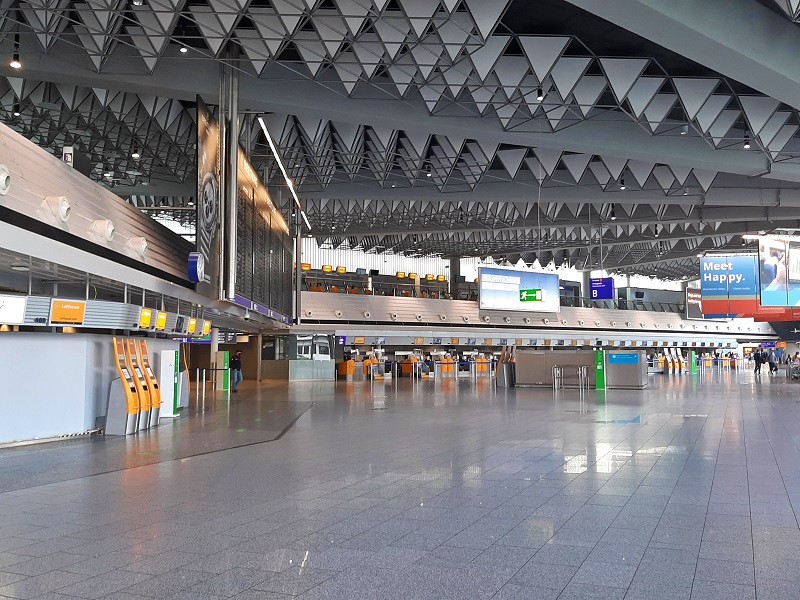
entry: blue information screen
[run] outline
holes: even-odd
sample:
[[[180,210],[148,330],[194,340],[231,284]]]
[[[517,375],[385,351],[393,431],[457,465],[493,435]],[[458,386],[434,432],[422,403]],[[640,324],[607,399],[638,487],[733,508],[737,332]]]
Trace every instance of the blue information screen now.
[[[613,278],[609,277],[604,278],[594,278],[590,279],[590,300],[614,300],[614,283]]]
[[[638,354],[634,353],[609,353],[607,359],[609,364],[625,365],[635,365],[639,363],[639,358]]]

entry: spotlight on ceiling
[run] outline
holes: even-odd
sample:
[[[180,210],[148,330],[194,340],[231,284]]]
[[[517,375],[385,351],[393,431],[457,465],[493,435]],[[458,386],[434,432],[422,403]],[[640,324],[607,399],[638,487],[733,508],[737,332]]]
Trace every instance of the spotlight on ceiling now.
[[[620,178],[620,190],[624,191],[625,189],[626,191],[626,186],[624,176]]]
[[[141,155],[138,149],[133,149],[132,153],[131,154],[131,158],[135,159],[139,159]]]
[[[614,221],[617,218],[615,212],[615,208],[613,204],[612,203],[610,215],[610,220]]]
[[[743,147],[745,149],[749,149],[751,148],[750,139],[750,134],[748,130],[745,134],[745,137]]]
[[[135,6],[143,6],[144,4],[144,0],[132,0],[132,4]]]
[[[19,117],[21,114],[19,103],[15,103],[13,107],[13,111],[12,113],[14,117]]]
[[[19,47],[19,33],[15,33],[14,37],[14,41],[12,59],[9,63],[9,66],[14,69],[18,70],[22,68],[22,64],[20,60]]]
[[[538,89],[537,87],[537,101],[542,101],[544,97],[543,90],[540,86]]]
[[[27,272],[30,270],[28,265],[20,263],[14,263],[16,264],[12,264],[10,268],[14,271],[21,272]]]
[[[179,52],[184,54],[188,52],[188,48],[186,46],[182,46],[181,48],[180,46]]]
[[[687,135],[688,133],[688,124],[684,124],[681,128],[680,131],[680,135]]]

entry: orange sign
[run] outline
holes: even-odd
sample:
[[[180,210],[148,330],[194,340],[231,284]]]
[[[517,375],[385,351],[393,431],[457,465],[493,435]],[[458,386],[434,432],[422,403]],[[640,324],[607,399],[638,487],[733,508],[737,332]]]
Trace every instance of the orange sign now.
[[[450,340],[450,344],[453,345],[459,345],[460,339],[458,338],[451,338]]]
[[[776,348],[782,349],[786,349],[787,347],[787,342],[785,341],[778,341],[776,344]]]
[[[210,320],[205,320],[203,321],[202,332],[203,336],[208,336],[211,332],[212,324]]]
[[[420,337],[416,337],[418,338],[415,338],[414,343],[416,345],[423,345],[424,343],[424,338]]]
[[[188,330],[187,330],[189,334],[193,334],[196,332],[197,328],[197,319],[195,318],[190,318],[188,324]]]
[[[165,331],[168,316],[167,312],[159,311],[156,318],[156,325],[155,329],[158,331]]]
[[[493,339],[491,338],[485,338],[484,341],[484,345],[491,346],[493,343]]]
[[[523,342],[524,341],[520,338],[516,338],[518,339],[515,339],[515,345],[520,346],[522,346]]]
[[[50,320],[50,325],[82,325],[85,319],[86,301],[65,300],[51,299]]]
[[[139,329],[150,329],[152,322],[152,309],[146,308],[141,308],[139,320]]]
[[[355,337],[354,340],[354,344],[358,345],[361,344],[361,345],[365,344],[365,337]]]

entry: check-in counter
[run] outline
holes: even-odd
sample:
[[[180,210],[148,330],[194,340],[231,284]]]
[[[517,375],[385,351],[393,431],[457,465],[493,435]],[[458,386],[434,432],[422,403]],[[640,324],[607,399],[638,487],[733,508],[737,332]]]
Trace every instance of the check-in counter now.
[[[542,386],[551,387],[553,383],[553,366],[560,366],[563,370],[563,383],[565,387],[578,387],[578,369],[586,366],[590,388],[595,388],[595,357],[594,350],[538,350],[517,348],[515,354],[515,386]]]

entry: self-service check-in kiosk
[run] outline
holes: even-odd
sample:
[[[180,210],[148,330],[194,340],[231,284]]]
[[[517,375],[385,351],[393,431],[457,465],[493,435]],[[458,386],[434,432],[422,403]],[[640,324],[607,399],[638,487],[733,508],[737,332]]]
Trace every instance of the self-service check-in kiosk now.
[[[159,423],[160,410],[161,406],[161,397],[159,383],[151,367],[149,359],[148,346],[146,340],[140,339],[135,342],[137,358],[145,379],[149,392],[151,405],[150,409],[149,424],[150,427],[157,427]]]
[[[113,338],[113,343],[115,355],[115,363],[119,378],[112,381],[109,396],[109,400],[106,415],[105,433],[109,435],[128,435],[136,432],[140,410],[139,399],[139,392],[127,357],[125,344],[123,340]]]
[[[143,372],[139,364],[134,340],[128,339],[126,342],[126,358],[128,362],[128,366],[134,381],[139,397],[139,409],[138,430],[148,429],[150,422],[150,416],[151,402],[149,388]]]

